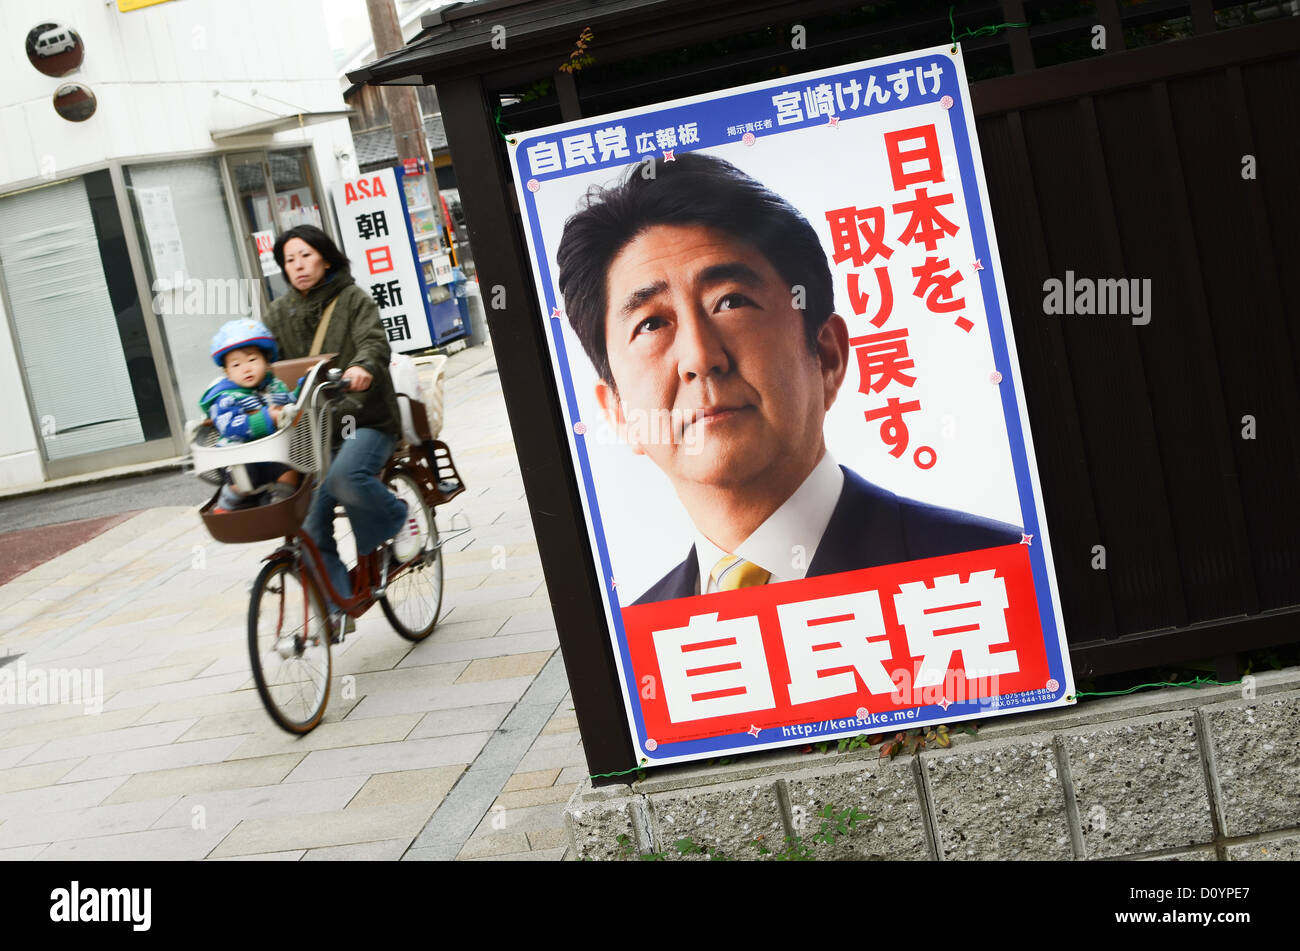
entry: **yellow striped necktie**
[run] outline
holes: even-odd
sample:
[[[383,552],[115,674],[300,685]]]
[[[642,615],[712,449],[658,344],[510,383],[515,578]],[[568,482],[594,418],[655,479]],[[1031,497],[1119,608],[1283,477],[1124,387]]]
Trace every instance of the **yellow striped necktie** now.
[[[734,555],[726,555],[715,564],[711,571],[711,577],[719,591],[729,591],[766,584],[771,579],[771,573],[757,565]]]

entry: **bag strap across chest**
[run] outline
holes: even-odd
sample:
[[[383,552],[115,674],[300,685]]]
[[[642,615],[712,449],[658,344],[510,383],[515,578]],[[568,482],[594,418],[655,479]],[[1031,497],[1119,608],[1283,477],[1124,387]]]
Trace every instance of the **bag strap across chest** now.
[[[330,320],[338,300],[336,296],[326,305],[314,336],[308,356],[316,356],[320,354]]]

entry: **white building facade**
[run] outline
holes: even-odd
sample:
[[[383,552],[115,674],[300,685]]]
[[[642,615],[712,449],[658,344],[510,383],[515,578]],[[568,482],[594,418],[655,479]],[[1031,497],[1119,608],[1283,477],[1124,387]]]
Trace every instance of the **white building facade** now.
[[[301,223],[316,224],[338,240],[329,198],[332,183],[357,175],[353,144],[319,0],[95,0],[44,0],[40,5],[0,3],[0,142],[0,450],[0,489],[37,485],[52,479],[185,455],[184,420],[201,415],[196,400],[218,371],[208,355],[209,340],[224,321],[260,310],[288,287],[266,252],[279,233]],[[71,30],[80,45],[80,63],[65,75],[53,75],[77,59],[64,35]]]

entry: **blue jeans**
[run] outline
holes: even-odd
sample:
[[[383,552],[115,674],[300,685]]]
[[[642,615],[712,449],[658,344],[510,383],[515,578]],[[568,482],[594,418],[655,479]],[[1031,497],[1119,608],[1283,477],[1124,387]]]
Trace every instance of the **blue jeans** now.
[[[323,483],[317,487],[303,528],[320,550],[332,584],[341,596],[350,597],[352,592],[346,569],[339,558],[333,528],[335,504],[342,504],[352,525],[358,555],[373,551],[398,532],[406,516],[406,507],[377,477],[395,447],[395,438],[375,429],[359,428],[345,441],[335,456]]]

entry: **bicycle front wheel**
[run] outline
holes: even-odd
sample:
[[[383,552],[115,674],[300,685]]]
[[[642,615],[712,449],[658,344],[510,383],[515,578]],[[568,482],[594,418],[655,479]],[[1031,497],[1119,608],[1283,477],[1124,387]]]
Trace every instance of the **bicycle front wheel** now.
[[[306,734],[320,722],[327,704],[332,670],[328,616],[321,593],[300,561],[287,554],[273,559],[263,567],[254,584],[249,607],[249,647],[254,678],[259,695],[269,715],[283,729],[294,734]]]
[[[413,641],[424,640],[433,630],[439,617],[443,586],[443,563],[440,543],[432,509],[428,505],[418,483],[410,474],[398,471],[388,478],[389,488],[407,504],[410,517],[415,519],[421,544],[421,552],[408,564],[399,568],[388,584],[386,592],[379,600],[382,610],[392,626],[403,638]]]

